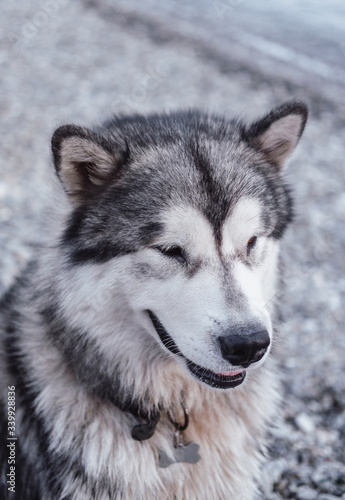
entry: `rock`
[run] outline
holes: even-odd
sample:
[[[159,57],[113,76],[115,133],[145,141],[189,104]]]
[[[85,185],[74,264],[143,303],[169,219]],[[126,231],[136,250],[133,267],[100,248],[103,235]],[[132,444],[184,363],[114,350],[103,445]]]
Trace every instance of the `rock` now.
[[[307,486],[301,486],[297,489],[296,494],[296,498],[299,500],[314,500],[318,499],[318,492],[315,490]]]
[[[261,487],[266,497],[272,492],[274,484],[278,482],[281,477],[282,472],[286,469],[287,465],[287,461],[284,459],[277,459],[279,460],[274,460],[267,463],[263,469],[262,474],[262,482]]]
[[[311,433],[315,431],[315,424],[311,417],[306,414],[306,413],[303,412],[298,414],[295,418],[295,422],[297,426],[302,432],[307,433]]]
[[[335,443],[339,440],[339,432],[336,430],[317,429],[316,434],[317,439],[318,443],[322,446],[329,444],[331,445]]]
[[[340,497],[329,494],[323,494],[319,496],[318,500],[335,500],[339,499]],[[344,494],[341,498],[345,498],[345,496]]]

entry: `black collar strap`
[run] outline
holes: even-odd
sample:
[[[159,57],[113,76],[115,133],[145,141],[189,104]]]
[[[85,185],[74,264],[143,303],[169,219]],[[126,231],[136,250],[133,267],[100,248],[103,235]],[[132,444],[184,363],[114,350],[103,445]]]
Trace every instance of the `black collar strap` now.
[[[133,401],[129,398],[120,401],[120,398],[116,401],[112,400],[114,405],[123,411],[130,413],[140,421],[140,424],[134,425],[131,431],[131,435],[134,440],[141,441],[146,440],[152,437],[154,433],[161,416],[159,410],[155,408],[149,412],[143,409],[138,403]],[[188,427],[189,419],[187,411],[182,401],[181,404],[184,414],[184,423],[181,425],[176,422],[172,417],[170,411],[167,412],[168,417],[177,432],[182,432]]]
[[[132,414],[140,423],[134,426],[131,431],[132,438],[136,440],[141,441],[151,438],[155,431],[155,429],[160,418],[160,413],[158,409],[154,408],[149,411],[144,409],[138,401],[134,401],[129,397],[121,397],[118,393],[117,396],[112,395],[111,400],[112,404],[123,411]]]
[[[157,425],[160,418],[160,411],[156,410],[150,413],[151,414],[144,419],[142,419],[140,415],[136,415],[143,421],[139,424],[135,425],[132,429],[131,434],[132,438],[138,441],[142,441],[151,438],[155,431]]]
[[[136,440],[141,441],[151,438],[155,431],[157,425],[160,418],[160,413],[157,409],[148,416],[147,415],[143,422],[133,427],[131,433],[132,438]],[[169,419],[175,428],[176,432],[182,432],[187,429],[189,423],[189,419],[187,411],[184,405],[181,403],[182,408],[184,413],[184,423],[181,425],[174,420],[171,415],[169,410],[167,413]]]

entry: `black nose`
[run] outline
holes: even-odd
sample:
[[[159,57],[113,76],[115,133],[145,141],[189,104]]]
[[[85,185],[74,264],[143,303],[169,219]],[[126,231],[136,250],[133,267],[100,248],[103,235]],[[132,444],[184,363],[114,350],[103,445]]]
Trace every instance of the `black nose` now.
[[[251,364],[259,361],[265,354],[270,343],[269,333],[265,330],[255,330],[250,326],[247,331],[241,326],[239,334],[237,329],[232,329],[230,334],[220,337],[219,338],[222,356],[234,366],[241,366],[245,368]]]

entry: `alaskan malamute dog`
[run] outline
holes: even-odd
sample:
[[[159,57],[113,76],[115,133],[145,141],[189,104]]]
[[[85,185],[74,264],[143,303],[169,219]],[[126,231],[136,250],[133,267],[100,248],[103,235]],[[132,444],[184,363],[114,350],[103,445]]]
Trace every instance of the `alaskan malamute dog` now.
[[[274,417],[279,399],[279,387],[271,349],[276,322],[273,304],[277,293],[277,268],[279,243],[292,216],[291,195],[282,175],[283,165],[297,144],[305,125],[308,110],[302,102],[287,102],[248,127],[240,121],[195,111],[114,118],[94,130],[72,125],[61,126],[52,137],[52,149],[56,172],[66,193],[67,207],[58,224],[54,219],[56,237],[32,261],[0,303],[1,358],[0,363],[2,439],[1,453],[2,463],[1,498],[21,500],[251,500],[257,494],[268,426]]]

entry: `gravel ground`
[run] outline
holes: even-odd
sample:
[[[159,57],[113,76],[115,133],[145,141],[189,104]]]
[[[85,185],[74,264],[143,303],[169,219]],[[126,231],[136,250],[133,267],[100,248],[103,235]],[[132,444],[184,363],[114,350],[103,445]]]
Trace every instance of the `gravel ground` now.
[[[257,116],[286,99],[297,98],[305,100],[310,107],[311,115],[305,134],[286,174],[294,187],[297,206],[297,217],[284,242],[282,256],[286,284],[281,298],[282,314],[280,357],[285,391],[281,425],[272,434],[271,459],[263,473],[263,499],[328,500],[345,497],[345,386],[344,367],[345,339],[345,310],[343,306],[345,291],[345,236],[344,225],[345,203],[345,171],[343,163],[345,138],[344,118],[338,111],[345,108],[341,93],[331,99],[328,94],[287,79],[284,74],[271,78],[245,61],[240,65],[232,50],[226,51],[183,22],[163,17],[153,10],[145,13],[134,10],[135,0],[110,7],[106,0],[97,2],[87,1],[50,0],[43,2],[27,1],[6,3],[2,5],[0,50],[1,72],[0,131],[0,293],[6,288],[44,237],[40,228],[42,219],[52,204],[55,181],[50,164],[49,140],[55,126],[64,123],[92,124],[117,111],[153,111],[193,106],[250,117]]]

